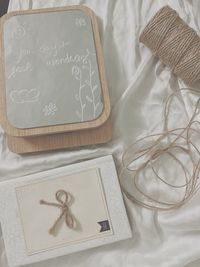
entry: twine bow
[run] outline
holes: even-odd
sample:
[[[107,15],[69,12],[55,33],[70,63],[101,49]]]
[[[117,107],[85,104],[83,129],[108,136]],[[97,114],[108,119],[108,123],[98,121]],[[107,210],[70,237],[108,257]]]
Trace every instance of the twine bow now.
[[[48,202],[44,200],[40,200],[40,204],[45,205],[56,207],[61,209],[61,213],[59,217],[58,217],[53,225],[49,230],[49,232],[52,236],[55,232],[56,228],[58,224],[65,215],[65,222],[68,227],[72,229],[73,227],[74,229],[74,221],[73,217],[70,212],[70,210],[67,203],[68,203],[69,195],[65,190],[58,190],[55,195],[55,197],[58,203],[56,203]]]

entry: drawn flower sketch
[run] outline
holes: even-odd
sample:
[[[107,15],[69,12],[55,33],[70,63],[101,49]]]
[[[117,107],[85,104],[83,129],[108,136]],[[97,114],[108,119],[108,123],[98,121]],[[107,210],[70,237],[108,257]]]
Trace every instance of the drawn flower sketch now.
[[[88,25],[87,24],[85,20],[85,18],[79,17],[81,18],[76,18],[76,19],[75,23],[77,27],[80,27]]]
[[[12,32],[11,33],[11,38],[16,40],[20,40],[24,38],[28,33],[31,33],[31,30],[29,25],[25,22],[21,22],[21,23],[16,24]]]
[[[100,105],[100,102],[96,100],[95,93],[98,89],[98,85],[95,82],[93,78],[95,72],[92,67],[92,65],[91,56],[95,56],[97,54],[89,52],[89,49],[86,49],[86,54],[83,59],[81,68],[75,64],[72,68],[72,74],[75,78],[75,79],[79,81],[79,89],[78,94],[75,95],[76,100],[80,103],[80,111],[76,111],[77,116],[83,121],[84,119],[84,110],[86,107],[86,103],[83,103],[83,96],[82,91],[84,87],[89,87],[90,91],[90,94],[86,95],[86,98],[87,102],[91,104],[93,108],[93,119],[95,119],[97,110]],[[87,77],[83,79],[83,76],[82,69],[87,71]]]
[[[24,27],[22,26],[20,26],[16,28],[12,33],[12,37],[13,39],[17,39],[17,40],[21,39],[26,35],[26,31]]]
[[[50,102],[47,106],[46,104],[44,108],[43,107],[43,112],[45,116],[50,116],[51,114],[51,116],[55,115],[55,114],[57,111],[57,107],[55,103]]]
[[[78,94],[75,95],[75,99],[80,103],[80,112],[78,109],[76,112],[77,115],[82,122],[84,119],[84,110],[86,106],[85,102],[84,104],[83,102],[82,95],[82,91],[85,86],[84,82],[83,84],[82,75],[82,71],[78,66],[74,65],[72,68],[72,74],[75,78],[75,79],[79,81],[79,87]]]
[[[88,70],[88,79],[85,80],[85,84],[90,87],[91,96],[87,95],[86,98],[93,106],[93,119],[97,118],[96,117],[96,113],[98,106],[99,108],[100,103],[99,101],[97,102],[95,98],[95,91],[99,90],[98,89],[98,85],[97,84],[93,82],[93,77],[95,73],[96,72],[92,69],[92,65],[91,60],[89,56],[93,56],[97,55],[94,53],[90,53],[88,49],[87,50],[87,56],[84,58],[83,63],[84,63],[83,68]]]

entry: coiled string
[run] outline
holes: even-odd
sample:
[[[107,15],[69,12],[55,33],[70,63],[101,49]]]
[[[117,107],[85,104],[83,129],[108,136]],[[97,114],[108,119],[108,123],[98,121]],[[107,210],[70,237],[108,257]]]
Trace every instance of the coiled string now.
[[[190,85],[194,84],[198,80],[200,80],[200,39],[196,32],[185,23],[179,16],[177,12],[168,6],[165,6],[159,10],[149,22],[144,29],[141,34],[139,38],[140,42],[146,45],[153,53],[156,56],[166,65],[169,66],[173,73],[180,77],[186,84]]]
[[[200,132],[198,128],[199,124],[198,116],[200,112],[200,95],[198,90],[187,88],[183,88],[177,93],[172,93],[165,102],[164,111],[163,132],[146,136],[139,139],[125,151],[122,157],[122,167],[120,171],[120,181],[122,189],[128,199],[148,209],[161,210],[169,210],[178,208],[187,202],[197,191],[199,187],[198,181],[200,169],[200,150],[198,147],[198,142],[194,140],[194,134],[200,141]],[[171,117],[173,114],[170,109],[175,97],[179,99],[179,94],[184,92],[197,98],[192,115],[191,115],[187,124],[183,127],[169,129],[169,124]],[[164,171],[162,172],[166,174],[162,177],[157,169],[161,169],[166,162],[160,159],[165,156],[167,156],[180,167],[174,169],[174,164],[168,165],[168,169],[174,170],[175,173],[179,170],[179,177],[172,177],[166,176],[168,172]],[[170,189],[169,194],[174,190],[181,200],[174,201],[166,201],[164,196],[166,192],[166,187]],[[141,183],[141,179],[147,176],[149,182],[145,182]],[[177,182],[172,183],[171,180],[180,180],[180,176],[182,183],[177,185]],[[129,185],[125,185],[125,180],[128,180]],[[154,188],[152,191],[152,181],[154,181]],[[130,188],[130,181],[134,184]],[[164,190],[160,185],[165,185]],[[187,163],[184,161],[187,157]]]

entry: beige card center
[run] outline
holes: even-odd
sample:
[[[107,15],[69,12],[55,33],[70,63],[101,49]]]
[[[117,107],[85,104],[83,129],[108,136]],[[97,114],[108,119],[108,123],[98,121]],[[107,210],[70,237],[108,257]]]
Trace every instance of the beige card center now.
[[[77,242],[81,242],[85,240],[98,238],[102,236],[113,234],[108,212],[104,191],[102,186],[100,174],[98,169],[89,169],[89,170],[57,178],[26,185],[21,187],[16,188],[16,191],[23,231],[28,255],[63,246]],[[68,193],[68,199],[65,201],[66,196],[61,194],[59,197],[60,203],[56,197],[56,192],[61,192],[61,190]],[[69,217],[73,218],[74,224],[73,228],[69,227],[66,222],[69,221]],[[49,231],[56,222],[57,221],[54,234],[50,234]],[[68,210],[63,209],[63,204],[60,202],[65,202]],[[44,200],[46,204],[41,204],[40,200]]]

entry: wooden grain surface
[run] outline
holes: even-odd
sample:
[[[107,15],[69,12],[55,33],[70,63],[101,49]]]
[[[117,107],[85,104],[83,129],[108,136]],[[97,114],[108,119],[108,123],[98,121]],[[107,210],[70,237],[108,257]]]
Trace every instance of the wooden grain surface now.
[[[9,149],[13,152],[21,154],[25,153],[29,153],[63,149],[77,147],[94,144],[99,144],[106,143],[110,141],[112,137],[112,132],[111,119],[109,118],[104,124],[97,128],[86,130],[56,134],[48,135],[44,135],[32,137],[15,137],[7,135],[7,142]]]

